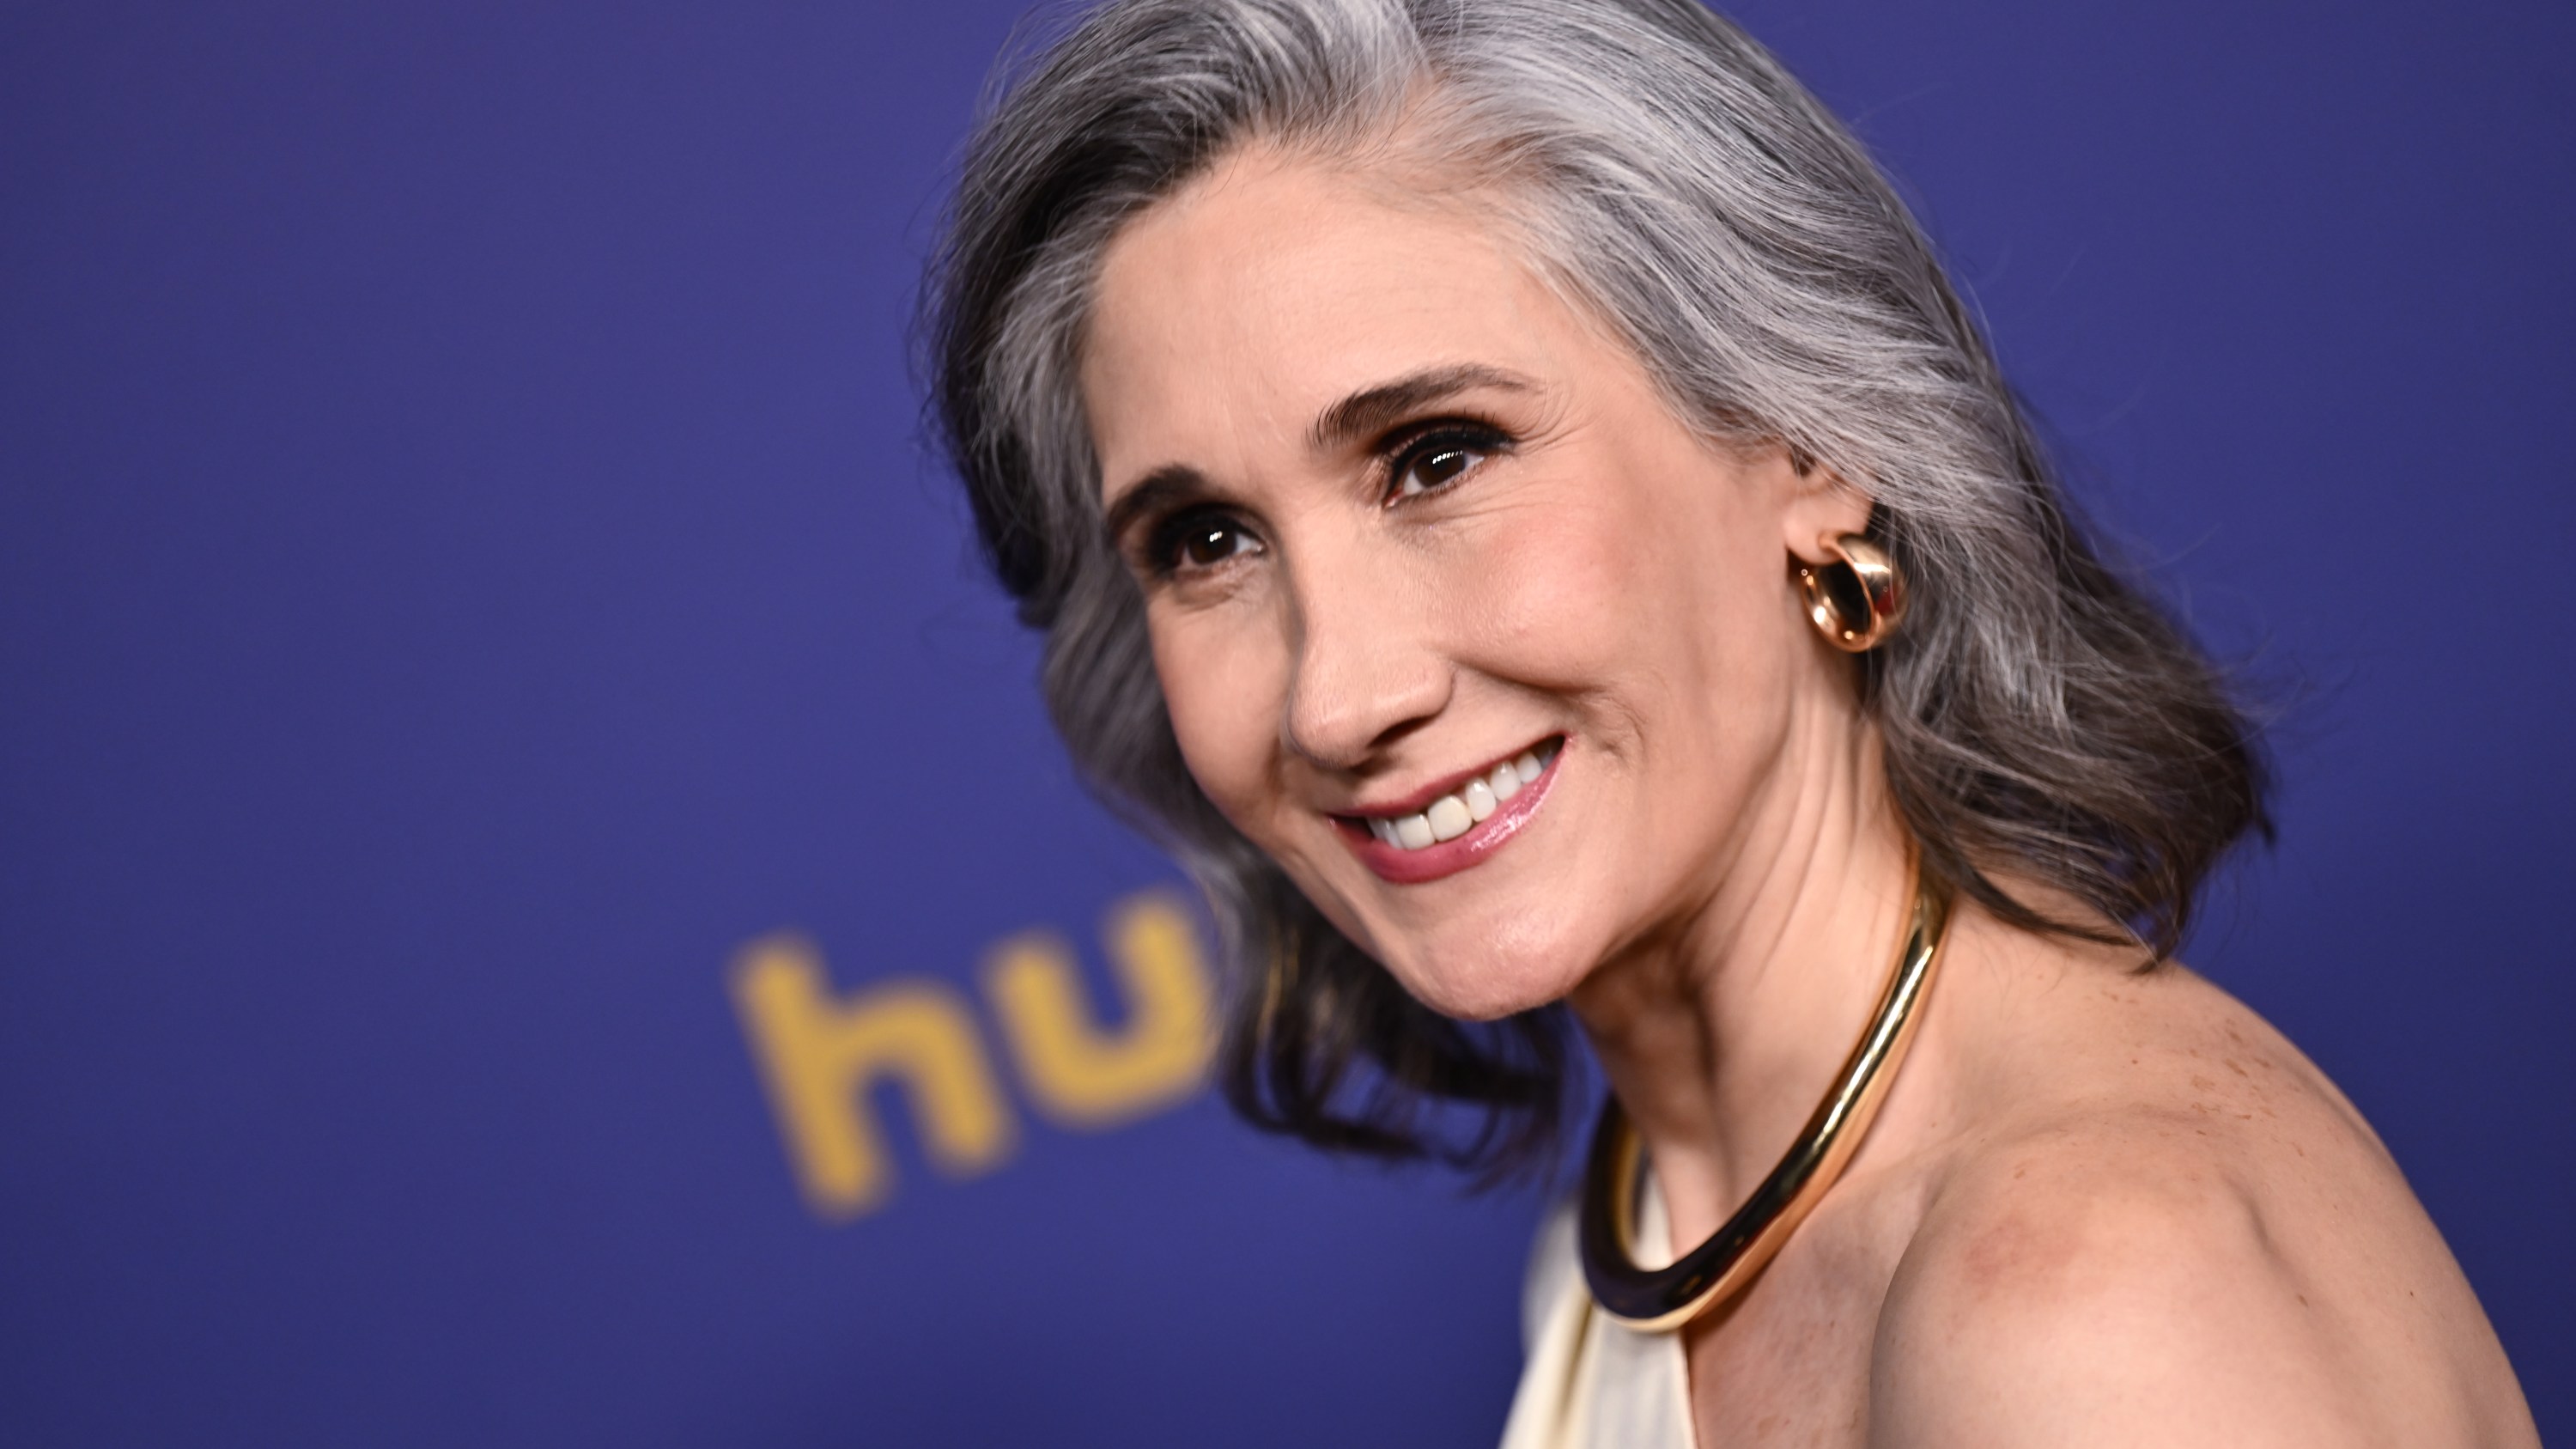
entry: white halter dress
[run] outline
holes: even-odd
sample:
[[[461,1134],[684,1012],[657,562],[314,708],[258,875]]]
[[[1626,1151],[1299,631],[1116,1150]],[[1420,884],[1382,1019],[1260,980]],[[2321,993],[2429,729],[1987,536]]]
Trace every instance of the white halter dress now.
[[[1523,1315],[1526,1362],[1502,1440],[1502,1449],[1695,1449],[1684,1351],[1679,1332],[1644,1333],[1624,1325],[1596,1306],[1583,1279],[1576,1244],[1576,1210],[1571,1199],[1553,1211],[1539,1234],[1524,1288]],[[1641,1257],[1655,1265],[1669,1259],[1669,1231],[1660,1193],[1649,1186],[1642,1191],[1636,1242]]]

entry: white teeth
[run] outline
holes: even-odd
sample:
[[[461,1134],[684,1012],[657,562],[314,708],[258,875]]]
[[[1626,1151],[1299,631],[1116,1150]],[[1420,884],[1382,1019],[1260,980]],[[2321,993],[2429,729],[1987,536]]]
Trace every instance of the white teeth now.
[[[1491,787],[1484,780],[1476,780],[1468,783],[1459,796],[1473,821],[1480,822],[1490,817],[1498,807],[1498,799]]]
[[[1475,823],[1465,804],[1454,795],[1447,795],[1434,802],[1425,815],[1435,839],[1442,841],[1454,839],[1466,832]]]
[[[1424,812],[1396,818],[1368,817],[1364,823],[1378,841],[1409,851],[1458,838],[1478,823],[1492,817],[1503,803],[1513,798],[1543,771],[1562,745],[1553,740],[1494,767],[1486,778],[1469,781],[1459,792],[1439,797]]]

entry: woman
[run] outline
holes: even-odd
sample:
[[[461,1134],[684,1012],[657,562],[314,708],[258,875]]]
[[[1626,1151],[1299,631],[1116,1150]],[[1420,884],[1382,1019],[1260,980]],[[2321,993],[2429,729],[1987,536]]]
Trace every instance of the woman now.
[[[940,410],[991,560],[1047,643],[1047,698],[1079,761],[1204,881],[1249,971],[1226,1057],[1230,1095],[1254,1120],[1348,1151],[1441,1152],[1496,1172],[1538,1159],[1555,1123],[1569,1014],[1609,1080],[1579,1219],[1552,1227],[1531,1275],[1532,1347],[1509,1444],[2535,1443],[2511,1370],[2458,1269],[2377,1140],[2331,1084],[2251,1012],[2168,959],[2213,862],[2265,819],[2259,754],[2216,673],[2147,599],[2087,549],[1988,351],[1905,211],[1850,137],[1749,39],[1686,0],[1132,0],[1099,9],[1010,87],[974,141],[930,302]],[[1463,1144],[1426,1125],[1440,1103],[1483,1109],[1487,1131]]]

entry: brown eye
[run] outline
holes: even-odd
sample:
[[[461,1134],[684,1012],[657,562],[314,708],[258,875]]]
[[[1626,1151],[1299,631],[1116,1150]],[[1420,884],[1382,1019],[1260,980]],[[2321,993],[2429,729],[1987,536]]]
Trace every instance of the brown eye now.
[[[1489,427],[1443,428],[1421,436],[1397,455],[1390,470],[1390,495],[1396,498],[1417,496],[1447,487],[1493,454],[1505,450],[1509,441]]]
[[[1445,484],[1464,471],[1472,462],[1474,455],[1462,449],[1447,449],[1424,457],[1416,465],[1410,477],[1419,485],[1411,491],[1425,491]]]
[[[1232,524],[1220,522],[1195,526],[1184,536],[1180,549],[1183,560],[1190,566],[1205,567],[1219,563],[1239,551],[1244,537]]]
[[[1237,556],[1261,551],[1261,541],[1237,518],[1225,512],[1192,509],[1166,521],[1154,530],[1147,551],[1147,563],[1154,574],[1164,576],[1216,568]]]

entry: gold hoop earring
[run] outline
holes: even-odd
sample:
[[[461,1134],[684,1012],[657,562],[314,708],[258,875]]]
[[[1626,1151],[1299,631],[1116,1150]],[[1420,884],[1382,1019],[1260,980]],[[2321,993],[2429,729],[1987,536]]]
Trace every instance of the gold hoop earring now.
[[[1798,565],[1797,572],[1812,622],[1835,648],[1852,653],[1866,652],[1886,642],[1903,618],[1908,600],[1904,580],[1887,551],[1859,534],[1848,534],[1835,541],[1838,563],[1820,566]],[[1829,581],[1822,570],[1838,570],[1848,577]]]

